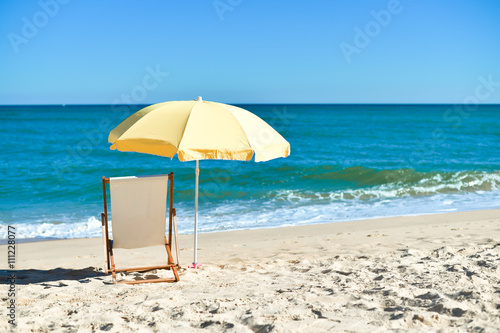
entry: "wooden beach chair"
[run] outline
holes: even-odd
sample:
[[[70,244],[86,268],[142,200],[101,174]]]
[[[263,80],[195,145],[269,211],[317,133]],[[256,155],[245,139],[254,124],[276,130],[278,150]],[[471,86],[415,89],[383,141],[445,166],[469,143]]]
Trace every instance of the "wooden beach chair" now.
[[[101,215],[104,249],[105,273],[112,271],[113,283],[137,284],[141,283],[174,282],[179,281],[178,268],[180,268],[179,259],[179,252],[175,209],[173,207],[173,173],[166,175],[131,177],[120,177],[108,178],[102,177],[104,211]],[[167,256],[165,265],[123,268],[116,269],[113,249],[131,249],[149,247],[158,245],[165,246]],[[144,272],[157,269],[170,269],[175,277],[167,279],[149,279],[129,281],[117,281],[117,272]],[[109,184],[109,190],[112,230],[111,240],[108,232],[108,219],[107,188],[106,184]],[[177,263],[174,262],[172,254],[172,237],[174,233],[175,240]],[[165,234],[167,195],[168,197],[168,238]]]

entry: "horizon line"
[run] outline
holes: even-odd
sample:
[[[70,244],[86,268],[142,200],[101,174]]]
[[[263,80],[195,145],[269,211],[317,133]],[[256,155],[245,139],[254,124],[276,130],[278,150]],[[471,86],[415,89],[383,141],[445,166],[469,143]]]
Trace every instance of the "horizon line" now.
[[[472,105],[465,103],[413,103],[409,102],[401,103],[383,102],[385,103],[259,103],[241,102],[236,103],[223,103],[221,104],[240,105]],[[0,107],[15,106],[81,106],[147,106],[162,103],[164,102],[159,102],[157,103],[152,103],[124,104],[108,104],[96,103],[74,104],[0,104]],[[482,106],[493,106],[500,105],[500,103],[480,103],[473,105]]]

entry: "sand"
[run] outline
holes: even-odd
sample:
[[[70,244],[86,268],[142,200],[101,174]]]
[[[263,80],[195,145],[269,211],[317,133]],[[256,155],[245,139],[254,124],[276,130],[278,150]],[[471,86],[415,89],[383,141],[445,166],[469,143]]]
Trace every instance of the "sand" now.
[[[18,332],[127,332],[131,331],[152,332],[379,332],[391,331],[412,332],[500,332],[500,210],[481,211],[380,219],[364,221],[270,229],[201,234],[199,238],[199,261],[204,265],[198,270],[184,268],[192,261],[192,236],[187,235],[180,238],[182,266],[180,283],[113,285],[111,275],[103,275],[103,252],[101,239],[79,239],[18,244],[16,271],[6,270],[7,246],[1,246],[2,276],[16,274],[16,319]],[[8,281],[1,279],[0,332],[9,331],[11,327],[7,320]],[[117,253],[117,263],[147,263],[146,254],[157,248]],[[172,277],[171,271],[158,271],[140,274],[130,274],[125,278]]]

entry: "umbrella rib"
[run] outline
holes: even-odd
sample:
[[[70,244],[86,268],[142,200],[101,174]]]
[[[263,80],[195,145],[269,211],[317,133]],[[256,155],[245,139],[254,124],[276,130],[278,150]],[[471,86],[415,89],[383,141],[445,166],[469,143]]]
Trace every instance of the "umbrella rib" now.
[[[181,139],[180,137],[179,143],[177,148],[178,152],[177,152],[179,160],[180,160],[179,156],[179,152],[183,150],[182,149],[181,147],[184,139],[184,134],[189,123],[194,110],[197,105],[195,102],[190,111],[184,127],[182,130]]]

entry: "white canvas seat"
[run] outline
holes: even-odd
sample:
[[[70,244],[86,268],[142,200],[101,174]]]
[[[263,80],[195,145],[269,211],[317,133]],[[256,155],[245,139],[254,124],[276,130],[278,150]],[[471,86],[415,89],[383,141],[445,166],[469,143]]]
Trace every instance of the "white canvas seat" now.
[[[179,263],[175,264],[172,255],[172,233],[174,233],[175,239],[177,258],[179,258],[175,210],[173,206],[173,173],[153,176],[103,178],[103,189],[104,211],[101,216],[102,222],[105,257],[105,272],[112,271],[113,283],[124,283],[133,284],[137,283],[170,282],[179,281],[178,271]],[[164,245],[167,253],[167,265],[125,268],[116,269],[112,250],[118,248],[125,249],[133,249],[153,246]],[[155,269],[169,269],[173,271],[174,279],[153,279],[134,281],[117,281],[116,272],[148,271]],[[109,184],[112,230],[112,238],[109,237],[108,226],[107,190],[105,184]],[[165,235],[166,228],[167,198],[169,202],[168,217],[169,222],[168,231],[168,239]]]

